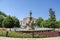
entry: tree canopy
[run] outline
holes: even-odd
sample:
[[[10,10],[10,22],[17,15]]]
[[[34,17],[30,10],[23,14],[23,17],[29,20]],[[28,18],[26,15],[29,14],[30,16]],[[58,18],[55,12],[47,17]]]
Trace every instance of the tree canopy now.
[[[37,18],[35,23],[36,25],[41,27],[41,23],[43,20],[44,19],[40,17],[38,18]]]
[[[3,27],[8,28],[19,27],[20,27],[20,25],[19,20],[15,17],[7,16],[3,21],[2,23]]]
[[[6,14],[1,11],[0,10],[0,15],[3,15],[4,17],[8,16]]]
[[[0,27],[2,27],[2,22],[4,19],[3,15],[0,15]]]
[[[49,11],[49,15],[50,17],[46,20],[45,20],[42,18],[41,17],[36,19],[36,25],[40,26],[38,27],[43,27],[54,28],[59,28],[60,26],[60,22],[59,24],[60,21],[57,21],[56,19],[55,10],[54,12],[52,8],[50,8]]]
[[[14,22],[12,18],[10,17],[12,16],[7,16],[3,21],[2,23],[3,27],[10,28],[14,27]]]
[[[14,27],[20,27],[20,23],[18,19],[16,17],[12,17],[12,18],[14,22]]]
[[[11,28],[15,26],[16,27],[20,27],[20,23],[18,18],[6,15],[4,12],[0,11],[0,27]]]

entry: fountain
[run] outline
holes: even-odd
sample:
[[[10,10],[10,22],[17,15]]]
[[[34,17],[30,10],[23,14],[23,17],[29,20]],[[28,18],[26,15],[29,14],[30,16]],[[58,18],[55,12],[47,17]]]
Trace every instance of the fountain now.
[[[26,33],[27,31],[27,33],[31,33],[33,38],[34,38],[34,34],[38,32],[39,33],[43,31],[43,32],[46,31],[53,31],[55,29],[51,28],[39,28],[41,27],[37,28],[36,27],[34,23],[35,22],[31,20],[33,20],[32,13],[30,10],[29,20],[27,24],[26,22],[26,28],[22,29],[23,28],[11,28],[12,31],[14,31]]]

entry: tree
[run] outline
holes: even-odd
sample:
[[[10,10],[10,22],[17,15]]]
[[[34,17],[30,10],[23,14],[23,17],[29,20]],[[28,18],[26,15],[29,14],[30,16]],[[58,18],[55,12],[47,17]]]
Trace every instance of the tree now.
[[[2,22],[7,15],[1,11],[0,12],[0,27],[2,27]]]
[[[4,16],[2,15],[0,15],[0,27],[2,27],[2,21],[4,20]]]
[[[10,17],[12,16],[7,16],[3,21],[2,23],[3,27],[10,28],[14,27],[14,22],[12,18]]]
[[[59,29],[60,27],[60,19],[59,21]]]
[[[43,20],[43,18],[39,17],[38,20],[37,18],[35,23],[36,25],[41,27],[41,23]]]
[[[42,21],[41,23],[41,27],[45,27],[46,21]]]
[[[52,9],[51,7],[49,10],[50,16],[49,14],[50,18],[48,19],[49,23],[49,27],[52,28],[56,28],[57,27],[56,24],[56,20],[55,13]]]
[[[8,16],[6,14],[1,11],[0,10],[0,15],[3,15],[4,17]]]
[[[50,16],[49,14],[50,18],[49,17],[50,21],[56,21],[55,13],[52,9],[51,7],[49,10]]]
[[[49,24],[48,20],[45,20],[41,22],[41,27],[45,27],[49,28]]]
[[[60,28],[60,20],[56,22],[57,27]]]
[[[18,19],[16,17],[12,17],[12,18],[14,22],[14,27],[20,27],[20,23]]]

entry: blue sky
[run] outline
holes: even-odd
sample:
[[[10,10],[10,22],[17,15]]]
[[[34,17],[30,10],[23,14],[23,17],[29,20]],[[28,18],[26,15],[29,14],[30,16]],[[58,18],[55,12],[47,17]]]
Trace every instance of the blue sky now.
[[[30,15],[29,14],[30,10],[32,10],[33,17],[38,18],[38,17],[42,17],[44,19],[48,19],[49,17],[49,8],[52,8],[55,12],[56,17],[59,21],[60,17],[59,18],[60,14],[60,0],[0,0],[0,11],[1,11],[8,15],[15,16],[20,20],[21,20],[26,17]]]

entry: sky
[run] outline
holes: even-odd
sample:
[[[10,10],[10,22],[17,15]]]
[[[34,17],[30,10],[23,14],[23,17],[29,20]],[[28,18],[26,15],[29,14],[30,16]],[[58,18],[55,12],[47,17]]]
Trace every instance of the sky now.
[[[49,18],[49,8],[50,8],[54,9],[52,10],[55,11],[56,19],[59,20],[60,18],[60,0],[0,0],[0,11],[1,11],[8,15],[15,16],[20,20],[24,20],[22,19],[28,16],[29,16],[30,10],[32,11],[32,16],[36,18],[41,17],[46,20],[47,19]]]

